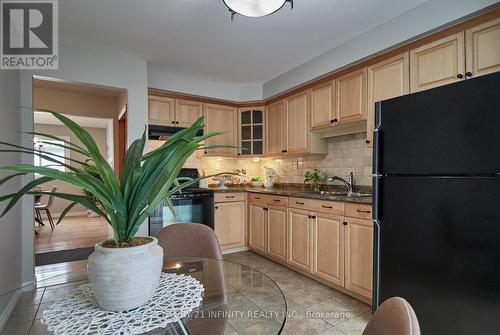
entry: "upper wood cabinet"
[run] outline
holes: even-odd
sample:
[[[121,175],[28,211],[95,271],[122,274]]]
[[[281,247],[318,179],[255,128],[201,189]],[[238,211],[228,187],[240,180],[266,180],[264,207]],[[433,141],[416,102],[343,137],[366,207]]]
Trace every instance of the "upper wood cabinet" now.
[[[373,223],[371,220],[352,218],[345,218],[345,281],[345,288],[370,299],[372,295],[373,267]]]
[[[407,52],[368,67],[367,71],[368,77],[368,96],[367,119],[367,143],[370,148],[373,144],[373,136],[375,113],[375,103],[379,101],[403,95],[409,93],[409,53]]]
[[[267,122],[266,129],[267,151],[267,155],[272,155],[281,154],[285,149],[285,126],[286,119],[285,114],[285,105],[284,101],[278,101],[278,102],[268,105],[266,109],[266,118]]]
[[[262,253],[266,253],[267,249],[267,212],[264,204],[249,203],[249,247],[253,249]]]
[[[173,98],[154,96],[149,96],[148,99],[149,123],[151,124],[166,125],[170,126],[175,125],[175,101]]]
[[[288,263],[298,268],[308,272],[312,272],[313,258],[313,241],[312,237],[313,231],[313,223],[310,212],[302,210],[293,209],[289,209],[288,232],[288,243],[289,247],[288,258]]]
[[[367,69],[364,68],[359,70],[351,72],[340,77],[336,78],[336,102],[335,107],[337,116],[333,121],[340,124],[366,120],[367,88]]]
[[[175,117],[176,125],[180,127],[190,127],[202,114],[202,103],[194,101],[187,100],[175,99]]]
[[[309,91],[304,91],[286,99],[286,145],[286,153],[292,154],[297,153],[304,153],[308,152],[309,138],[310,134],[309,129]]]
[[[285,262],[287,258],[286,246],[287,244],[287,209],[282,207],[268,206],[266,212],[267,210],[267,253],[272,257]]]
[[[414,49],[410,51],[410,91],[413,92],[424,90],[454,82],[465,78],[465,62],[464,33],[460,32]]]
[[[311,130],[315,130],[327,128],[333,125],[336,116],[335,107],[335,79],[311,88]]]
[[[206,133],[215,132],[223,132],[223,134],[208,138],[206,142],[208,146],[217,145],[237,146],[237,130],[236,132],[237,124],[237,112],[235,108],[230,106],[210,104],[204,104],[204,116]],[[237,150],[236,148],[217,148],[205,150],[205,154],[213,156],[236,156]]]
[[[314,226],[314,264],[313,273],[322,278],[338,285],[344,286],[344,230],[342,217],[338,215],[329,215],[320,213],[315,215]]]
[[[482,75],[498,71],[500,70],[500,17],[498,19],[481,24],[466,31],[466,76],[469,77]]]
[[[214,223],[215,221],[214,227],[221,249],[227,249],[245,246],[246,216],[246,209],[245,202],[241,201],[239,202],[232,202],[216,203],[215,206]]]
[[[265,115],[263,107],[254,107],[250,108],[239,108],[239,150],[238,155],[243,157],[248,156],[263,156],[265,153],[265,138],[264,134],[265,130]]]

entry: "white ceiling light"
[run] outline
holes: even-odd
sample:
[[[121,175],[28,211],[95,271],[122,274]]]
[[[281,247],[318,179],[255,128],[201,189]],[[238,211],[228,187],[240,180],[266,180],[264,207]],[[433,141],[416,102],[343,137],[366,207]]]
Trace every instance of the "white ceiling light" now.
[[[290,2],[293,9],[293,0],[223,0],[225,5],[228,7],[231,13],[231,19],[233,19],[235,14],[237,13],[244,16],[251,17],[260,17],[272,14],[282,8],[286,2]]]

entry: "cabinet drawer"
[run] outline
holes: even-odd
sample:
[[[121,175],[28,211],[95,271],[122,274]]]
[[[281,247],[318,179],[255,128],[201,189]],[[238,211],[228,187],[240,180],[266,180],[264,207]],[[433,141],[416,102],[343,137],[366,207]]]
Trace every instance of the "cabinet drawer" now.
[[[311,202],[313,206],[311,209],[317,212],[320,212],[329,214],[344,215],[344,203],[340,202],[331,201],[319,200],[315,200]]]
[[[252,193],[254,194],[250,194],[249,198],[251,202],[257,203],[261,203],[276,206],[288,207],[288,197],[286,196],[270,195],[266,194],[262,194]]]
[[[365,219],[371,220],[372,218],[372,206],[367,204],[362,204],[346,203],[345,206],[345,216],[347,217],[351,217]]]
[[[292,208],[302,209],[312,211],[314,207],[314,203],[313,205],[314,200],[313,199],[303,198],[289,197],[289,207]]]
[[[214,195],[214,200],[216,203],[221,202],[228,202],[245,201],[245,192],[223,192],[217,193],[217,191]]]

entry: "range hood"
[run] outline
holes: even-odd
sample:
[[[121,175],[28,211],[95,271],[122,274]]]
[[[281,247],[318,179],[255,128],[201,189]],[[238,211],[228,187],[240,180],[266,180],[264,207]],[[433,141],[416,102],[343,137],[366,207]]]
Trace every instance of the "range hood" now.
[[[366,120],[362,120],[364,121],[355,122],[344,124],[340,124],[324,129],[319,130],[315,130],[314,133],[317,133],[321,139],[326,139],[334,137],[358,133],[367,132],[367,124]]]
[[[154,125],[148,125],[148,139],[153,140],[166,140],[170,137],[182,130],[186,129],[187,128],[179,127],[168,126]],[[200,130],[197,134],[197,136],[199,136],[203,135],[203,130]]]

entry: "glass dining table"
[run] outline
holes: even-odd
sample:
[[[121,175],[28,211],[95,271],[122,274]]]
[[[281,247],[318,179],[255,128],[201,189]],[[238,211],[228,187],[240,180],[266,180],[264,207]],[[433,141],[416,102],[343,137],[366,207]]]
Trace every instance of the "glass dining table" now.
[[[226,261],[202,258],[184,258],[177,257],[164,259],[163,272],[188,275],[198,280],[204,287],[203,299],[200,305],[187,316],[176,322],[168,324],[165,328],[150,331],[142,334],[172,334],[213,335],[264,334],[269,335],[281,333],[286,320],[287,306],[283,293],[274,281],[259,271],[237,263]],[[0,335],[8,334],[37,335],[52,334],[42,322],[43,311],[48,309],[56,301],[71,293],[74,289],[87,282],[86,270],[83,268],[67,273],[45,277],[36,288],[26,287],[3,294],[0,300],[10,301],[12,297],[17,296],[17,302]],[[89,332],[88,334],[99,334],[99,332]]]

